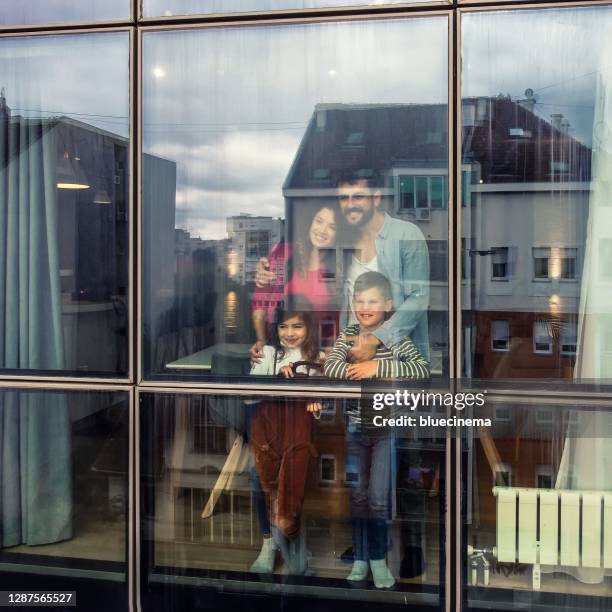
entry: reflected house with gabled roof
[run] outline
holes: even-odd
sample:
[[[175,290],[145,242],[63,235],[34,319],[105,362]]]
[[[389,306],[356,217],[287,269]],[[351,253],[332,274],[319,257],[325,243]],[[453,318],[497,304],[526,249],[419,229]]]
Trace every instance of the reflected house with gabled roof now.
[[[465,369],[467,376],[489,378],[571,378],[576,354],[578,315],[591,184],[591,149],[572,136],[569,123],[559,114],[553,114],[549,122],[534,112],[535,101],[531,97],[517,102],[502,96],[494,98],[466,98],[463,103],[463,152],[464,202],[462,210],[462,298]]]
[[[286,205],[287,240],[293,240],[304,225],[304,211],[325,203],[335,202],[338,178],[348,171],[367,180],[381,192],[384,207],[393,216],[417,223],[427,240],[431,257],[429,327],[433,372],[444,372],[448,353],[447,334],[448,285],[446,264],[448,235],[447,215],[448,171],[448,121],[446,105],[410,104],[371,104],[361,105],[339,104],[321,104],[316,106],[283,187]],[[342,308],[342,285],[349,258],[353,254],[352,236],[339,232],[336,250],[336,276],[328,280],[335,284],[338,310]]]
[[[462,231],[462,302],[464,314],[464,345],[468,353],[473,346],[474,359],[467,358],[465,371],[472,376],[558,378],[569,373],[575,352],[575,328],[580,289],[580,273],[588,208],[591,149],[571,136],[568,122],[556,114],[548,121],[536,113],[533,100],[516,101],[503,96],[463,99],[463,146],[461,215]],[[319,104],[315,108],[283,187],[286,205],[286,231],[289,242],[303,226],[303,210],[335,200],[338,177],[348,169],[372,181],[381,192],[388,213],[419,225],[427,241],[430,255],[430,305],[428,314],[433,373],[446,372],[448,317],[448,106],[437,104]],[[340,236],[336,250],[336,295],[340,295],[350,237]],[[509,332],[506,347],[500,337],[507,328]],[[526,209],[524,193],[529,192],[531,205]],[[514,351],[511,360],[505,355],[512,345]],[[571,237],[565,228],[574,228]]]

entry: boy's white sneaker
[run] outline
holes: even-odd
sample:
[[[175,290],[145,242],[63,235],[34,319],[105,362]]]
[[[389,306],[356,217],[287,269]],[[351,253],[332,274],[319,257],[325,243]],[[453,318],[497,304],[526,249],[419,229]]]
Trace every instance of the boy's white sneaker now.
[[[390,588],[394,586],[395,580],[386,563],[385,559],[378,560],[370,560],[370,566],[372,573],[375,586],[380,589],[385,588]]]

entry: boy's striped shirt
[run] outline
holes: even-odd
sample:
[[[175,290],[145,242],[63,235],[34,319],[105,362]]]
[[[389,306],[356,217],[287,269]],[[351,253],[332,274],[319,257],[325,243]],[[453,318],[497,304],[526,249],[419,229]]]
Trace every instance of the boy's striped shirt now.
[[[429,364],[420,353],[410,338],[406,337],[400,342],[389,347],[380,344],[373,359],[378,361],[376,378],[388,378],[424,379],[429,377]],[[348,353],[353,346],[346,341],[346,336],[358,336],[360,332],[360,325],[356,323],[345,328],[343,332],[338,338],[324,364],[324,374],[330,378],[347,379],[347,368],[352,364],[348,360]]]

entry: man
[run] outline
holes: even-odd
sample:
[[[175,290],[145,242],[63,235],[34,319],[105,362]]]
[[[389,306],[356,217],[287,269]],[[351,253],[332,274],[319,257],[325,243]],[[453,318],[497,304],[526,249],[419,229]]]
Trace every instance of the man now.
[[[348,177],[340,179],[338,186],[338,194],[341,210],[349,227],[356,229],[355,252],[345,273],[344,292],[344,325],[357,322],[352,307],[352,300],[355,279],[366,271],[379,271],[391,282],[395,312],[386,322],[373,332],[347,339],[354,344],[350,357],[355,363],[372,359],[379,345],[390,347],[409,335],[421,354],[429,361],[429,348],[427,322],[427,310],[429,298],[429,258],[426,242],[419,228],[412,223],[391,217],[381,209],[382,196],[379,190],[371,187],[366,179]]]
[[[388,347],[410,336],[421,354],[428,362],[430,353],[428,339],[427,312],[429,297],[429,259],[427,245],[422,233],[415,224],[391,217],[381,209],[382,198],[379,190],[369,184],[367,179],[346,175],[339,179],[337,188],[340,207],[348,227],[354,231],[353,254],[345,271],[343,298],[344,302],[342,328],[356,322],[352,304],[354,283],[357,277],[368,271],[377,271],[385,275],[391,283],[395,312],[387,321],[372,333],[368,332],[346,339],[354,345],[350,352],[350,359],[354,362],[371,361],[380,345]],[[269,271],[269,262],[263,257],[258,264],[256,274],[256,285],[262,287],[274,280],[274,273]],[[255,344],[251,350],[251,356],[255,361],[260,358],[260,348]]]

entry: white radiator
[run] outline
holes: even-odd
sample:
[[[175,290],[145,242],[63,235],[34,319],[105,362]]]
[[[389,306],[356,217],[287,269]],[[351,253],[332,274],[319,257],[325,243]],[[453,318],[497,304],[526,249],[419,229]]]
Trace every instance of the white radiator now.
[[[496,548],[494,554],[499,562],[533,564],[533,587],[540,588],[540,564],[592,568],[612,568],[612,493],[602,492],[550,489],[494,487],[493,492],[497,499],[496,524]]]

